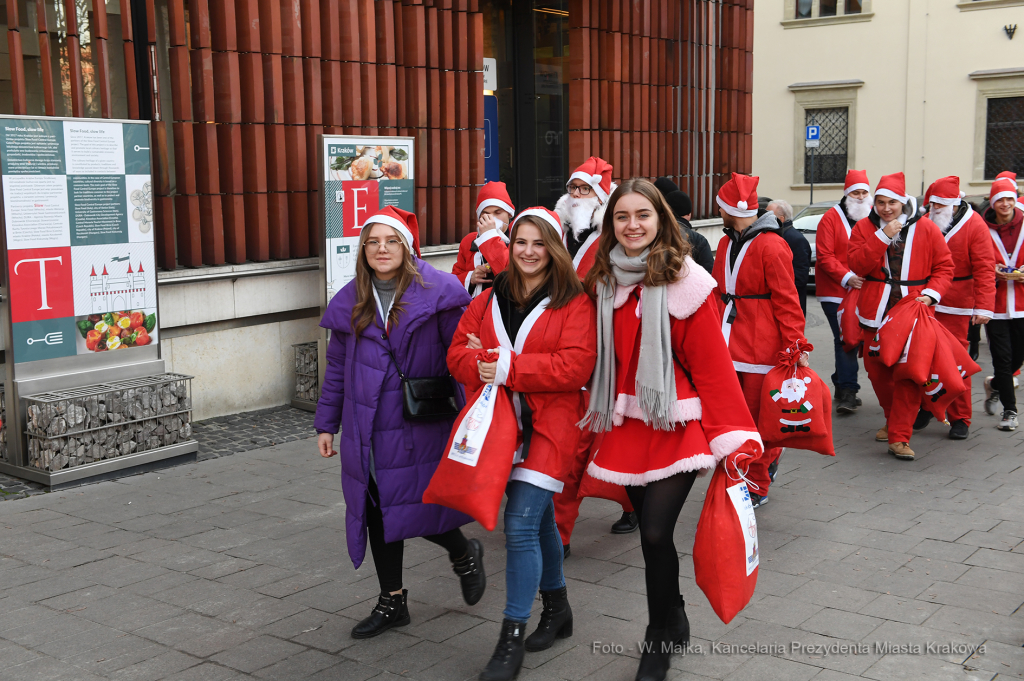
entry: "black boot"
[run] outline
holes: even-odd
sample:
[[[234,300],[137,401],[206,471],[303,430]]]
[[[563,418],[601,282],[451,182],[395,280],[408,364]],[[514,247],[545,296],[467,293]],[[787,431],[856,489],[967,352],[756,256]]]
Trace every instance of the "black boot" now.
[[[486,587],[486,577],[482,560],[484,551],[478,539],[469,539],[468,544],[468,551],[465,557],[452,563],[453,571],[459,576],[464,600],[469,605],[475,605],[481,599]]]
[[[913,425],[913,430],[918,431],[927,427],[933,417],[931,412],[921,409],[916,418]]]
[[[509,681],[518,675],[525,656],[524,644],[525,624],[504,619],[498,643],[490,660],[479,676],[480,681]]]
[[[540,591],[543,604],[543,608],[537,629],[525,640],[525,650],[532,652],[541,651],[550,648],[556,638],[567,638],[572,635],[573,627],[573,615],[568,601],[566,586],[557,590],[547,591]]]
[[[621,518],[612,525],[611,532],[615,534],[624,534],[631,533],[637,529],[639,524],[638,518],[635,512],[623,512]]]
[[[684,651],[690,642],[690,628],[687,616],[685,612],[685,603],[681,595],[679,607],[672,610],[669,615],[667,629],[669,636],[669,640],[675,645],[681,647]]]
[[[835,409],[838,414],[852,414],[856,413],[858,405],[858,401],[854,392],[847,389],[837,389],[835,399]]]
[[[392,595],[387,593],[381,593],[378,602],[369,616],[357,624],[351,632],[352,637],[358,639],[370,638],[378,635],[391,628],[407,625],[411,622],[407,606],[407,590],[403,589],[401,594]]]
[[[654,629],[648,626],[645,632],[644,644],[641,654],[640,664],[635,679],[637,681],[664,681],[670,666],[670,651],[672,644],[668,638],[669,634],[666,629]]]

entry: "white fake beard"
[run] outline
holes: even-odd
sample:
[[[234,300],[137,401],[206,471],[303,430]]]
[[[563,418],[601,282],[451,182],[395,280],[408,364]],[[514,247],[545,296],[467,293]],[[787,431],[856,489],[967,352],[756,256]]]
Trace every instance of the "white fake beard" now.
[[[871,200],[869,196],[863,199],[856,199],[847,195],[846,202],[846,208],[850,217],[857,221],[859,221],[867,217],[871,209]]]
[[[950,226],[952,219],[954,210],[954,206],[950,205],[941,205],[933,204],[931,208],[930,215],[931,220],[940,228],[943,233],[946,233]]]
[[[592,197],[588,198],[583,198],[573,199],[570,205],[570,226],[573,232],[574,236],[578,239],[582,233],[591,228],[591,221],[594,213],[600,204],[598,197]]]

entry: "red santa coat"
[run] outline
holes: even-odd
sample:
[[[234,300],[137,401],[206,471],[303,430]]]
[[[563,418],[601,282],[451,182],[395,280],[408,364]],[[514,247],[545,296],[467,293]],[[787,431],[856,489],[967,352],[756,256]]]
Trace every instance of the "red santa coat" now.
[[[584,386],[590,378],[596,361],[596,318],[594,304],[586,294],[581,293],[567,305],[557,310],[547,309],[548,298],[541,302],[527,317],[514,340],[508,337],[497,302],[491,295],[476,297],[463,316],[452,340],[447,357],[451,374],[470,391],[481,387],[476,358],[478,351],[466,348],[468,334],[477,334],[484,348],[501,348],[495,383],[511,388],[520,426],[524,402],[532,414],[532,434],[526,458],[522,461],[522,449],[517,453],[511,479],[524,481],[554,492],[560,492],[573,464],[581,431],[576,425],[585,414]]]
[[[846,284],[854,275],[848,265],[848,249],[852,228],[841,206],[837,204],[827,211],[818,223],[815,243],[816,249],[815,278],[817,299],[822,302],[841,303],[847,291]]]
[[[996,281],[994,309],[994,319],[1006,320],[1011,319],[1024,318],[1024,282],[1004,281]],[[998,233],[994,229],[989,230],[995,249],[995,256],[997,264],[1019,268],[1024,267],[1024,249],[1022,245],[1024,241],[1024,227],[1022,227],[1012,253],[1008,253]]]
[[[861,324],[876,330],[881,324],[893,283],[887,283],[888,260],[887,249],[892,241],[876,223],[877,216],[873,213],[854,225],[848,256],[849,265],[857,275],[866,278],[859,295],[856,314]],[[929,218],[923,217],[910,225],[901,270],[897,275],[898,282],[911,282],[901,287],[903,297],[919,297],[927,294],[939,303],[951,284],[954,271],[953,260],[940,229]]]
[[[760,233],[742,245],[734,265],[730,265],[730,253],[736,246],[727,235],[719,243],[713,272],[717,285],[716,291],[721,318],[721,330],[730,351],[735,371],[766,375],[776,364],[778,352],[804,337],[805,322],[795,285],[791,251],[785,241],[774,233]],[[732,324],[728,319],[735,309],[736,315]],[[746,296],[760,296],[754,300]]]
[[[995,279],[993,275],[995,255],[985,220],[968,205],[965,215],[943,235],[953,258],[954,268],[952,283],[943,296],[941,304],[936,305],[935,310],[944,314],[964,316],[979,315],[992,318],[995,294]]]
[[[722,458],[741,449],[755,455],[762,451],[761,438],[747,409],[735,372],[729,370],[732,359],[721,335],[718,307],[713,297],[715,280],[688,258],[688,273],[668,287],[668,308],[671,326],[671,345],[677,361],[673,363],[676,388],[675,429],[671,431],[656,430],[644,423],[635,392],[637,366],[640,355],[642,291],[639,287],[617,287],[614,302],[614,331],[617,386],[612,430],[607,433],[587,472],[595,478],[620,485],[643,485],[681,472],[713,468]]]
[[[462,282],[468,292],[475,297],[485,290],[482,284],[471,284],[472,274],[476,267],[486,263],[490,265],[493,277],[507,268],[509,258],[508,237],[499,230],[491,229],[482,236],[475,231],[469,233],[461,240],[457,260],[452,269],[452,274]],[[478,248],[475,252],[472,248],[474,242]]]

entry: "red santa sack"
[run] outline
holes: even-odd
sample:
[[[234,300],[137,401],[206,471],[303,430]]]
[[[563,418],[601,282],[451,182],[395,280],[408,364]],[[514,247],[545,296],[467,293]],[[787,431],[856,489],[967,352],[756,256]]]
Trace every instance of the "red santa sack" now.
[[[846,352],[850,352],[863,342],[864,332],[855,313],[859,298],[860,289],[850,289],[845,295],[837,310],[837,319],[840,330],[840,339]]]
[[[964,379],[980,371],[980,366],[970,358],[969,353],[947,328],[936,322],[934,326],[937,340],[929,378],[924,385],[921,408],[930,412],[939,420],[948,423],[946,411],[951,403],[968,388]]]
[[[778,364],[765,375],[762,391],[758,427],[766,450],[775,447],[789,447],[808,450],[831,456],[835,455],[832,433],[831,411],[832,401],[830,390],[812,369],[798,366],[799,357],[804,352],[813,350],[813,345],[804,341],[797,341],[787,349],[778,353]]]
[[[577,498],[582,499],[589,497],[604,499],[619,503],[623,508],[633,510],[624,486],[597,479],[590,475],[585,467],[579,487]],[[593,453],[588,462],[592,461],[600,447],[600,441],[603,437],[603,433],[599,433],[592,449]]]
[[[920,385],[927,380],[932,357],[934,353],[935,334],[933,327],[934,319],[931,315],[930,308],[914,298],[904,297],[885,316],[877,334],[880,360],[887,366],[894,367],[894,380],[911,380]]]
[[[512,468],[514,455],[519,443],[519,429],[514,409],[506,388],[485,383],[470,399],[459,415],[443,456],[423,496],[423,502],[441,505],[460,511],[472,517],[489,531],[494,531],[500,506]]]
[[[696,531],[693,552],[695,580],[722,621],[728,623],[747,605],[756,587],[759,560],[756,521],[747,486],[741,474],[736,469],[736,457],[749,461],[750,455],[740,454],[727,456],[716,468],[710,483]]]

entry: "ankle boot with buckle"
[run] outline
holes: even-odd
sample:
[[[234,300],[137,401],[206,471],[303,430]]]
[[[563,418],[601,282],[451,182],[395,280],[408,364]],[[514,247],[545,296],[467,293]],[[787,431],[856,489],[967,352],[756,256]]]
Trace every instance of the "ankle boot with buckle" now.
[[[520,670],[525,656],[524,644],[525,624],[504,618],[498,643],[490,660],[479,676],[479,681],[509,681],[517,676]]]
[[[556,638],[564,639],[572,636],[573,628],[573,615],[568,601],[566,586],[556,590],[548,591],[540,590],[543,608],[537,629],[525,640],[525,649],[530,652],[546,650],[552,646]]]
[[[402,589],[401,594],[392,595],[388,593],[381,593],[378,602],[369,616],[357,624],[351,632],[352,637],[358,639],[370,638],[378,635],[391,628],[407,625],[411,622],[407,606],[407,590]]]
[[[467,556],[452,563],[453,571],[459,576],[464,600],[469,605],[475,605],[481,599],[486,587],[486,577],[482,560],[484,551],[481,543],[476,539],[469,539]]]
[[[644,641],[639,665],[635,681],[664,681],[670,666],[670,659],[672,643],[669,638],[671,634],[665,629],[655,629],[648,626],[645,631]]]

